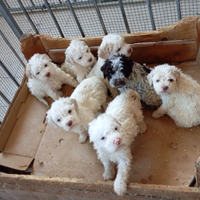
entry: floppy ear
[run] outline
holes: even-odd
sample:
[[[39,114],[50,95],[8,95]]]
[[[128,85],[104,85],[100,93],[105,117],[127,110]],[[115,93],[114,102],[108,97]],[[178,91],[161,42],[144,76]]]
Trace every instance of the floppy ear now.
[[[153,69],[147,76],[148,81],[150,86],[154,85],[153,84],[153,80],[152,79],[155,74]]]
[[[109,74],[109,69],[111,65],[110,61],[108,60],[106,60],[106,61],[102,67],[101,68],[102,73],[103,71],[104,78],[108,78],[107,77]]]
[[[33,78],[33,76],[31,72],[31,64],[29,62],[26,66],[26,76],[31,79]]]
[[[69,47],[68,47],[65,52],[65,62],[67,62],[71,64],[75,63],[74,62],[72,58],[71,52],[73,52],[73,50]]]
[[[103,45],[102,46],[100,45],[98,52],[98,56],[103,59],[105,60],[108,59],[111,54],[111,53],[113,49],[114,44],[107,44]]]
[[[79,108],[78,107],[77,101],[74,99],[70,99],[71,101],[74,105],[76,111],[77,113]]]
[[[122,70],[125,77],[128,78],[132,72],[134,62],[132,61],[133,60],[124,55],[121,55],[124,67],[123,70]]]
[[[180,75],[180,72],[177,70],[176,70],[172,72],[173,76],[177,79],[179,79]]]
[[[51,112],[50,108],[47,112],[47,116],[46,117],[48,124],[49,124],[55,128],[59,127],[57,125],[53,120],[51,116]]]

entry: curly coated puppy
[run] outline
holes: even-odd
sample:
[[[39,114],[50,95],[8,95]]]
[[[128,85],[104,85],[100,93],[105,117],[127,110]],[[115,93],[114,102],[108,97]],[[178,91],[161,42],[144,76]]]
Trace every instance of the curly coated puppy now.
[[[84,79],[86,78],[86,77],[89,73],[96,62],[96,60],[92,53],[90,52],[90,48],[87,46],[85,42],[77,39],[78,40],[72,40],[68,48],[66,49],[65,54],[65,62],[61,65],[61,69],[73,76],[79,83]]]
[[[166,64],[162,64],[164,65],[159,65],[155,67],[147,77],[151,85],[153,85],[158,95],[160,95],[163,103],[152,115],[154,118],[158,118],[164,115],[164,114],[168,114],[175,122],[177,126],[187,128],[195,126],[200,124],[200,85],[188,75],[184,74],[181,70],[176,67]]]
[[[114,184],[114,190],[118,195],[122,195],[126,192],[129,173],[132,158],[131,149],[131,145],[138,133],[139,132],[144,133],[146,130],[146,126],[143,120],[143,115],[141,109],[140,99],[140,95],[135,91],[131,89],[126,89],[128,90],[124,91],[113,100],[108,106],[106,113],[99,115],[97,119],[93,120],[89,125],[89,129],[88,131],[90,138],[90,142],[93,142],[94,149],[96,149],[99,158],[103,164],[105,169],[103,176],[104,180],[113,179],[115,175],[115,171],[114,166],[112,162],[117,163],[118,169],[117,175]]]
[[[109,56],[116,53],[120,53],[125,55],[129,57],[131,55],[132,51],[132,49],[130,45],[126,43],[123,37],[118,34],[114,33],[105,35],[100,46],[98,50],[98,60],[93,68],[90,72],[88,76],[88,77],[97,76],[103,79],[103,74],[101,70],[102,65],[104,64],[106,59],[108,59]],[[117,90],[113,88],[111,88],[108,82],[109,81],[104,80],[105,83],[110,90],[114,98],[118,94]]]
[[[47,112],[47,119],[48,123],[56,128],[58,126],[62,128],[66,131],[71,131],[79,134],[80,135],[79,139],[80,143],[86,142],[88,134],[88,125],[92,120],[96,118],[97,113],[103,105],[104,109],[107,107],[106,97],[107,99],[107,89],[105,85],[99,78],[95,77],[90,77],[92,78],[85,79],[79,84],[70,97],[65,98],[61,98],[53,103],[51,107]]]
[[[134,62],[129,58],[127,56],[123,55],[115,54],[117,55],[112,55],[107,59],[105,63],[101,68],[102,72],[103,72],[104,78],[107,78],[111,86],[112,87],[116,88],[121,92],[129,88],[136,90],[140,95],[141,96],[141,100],[145,103],[146,108],[151,109],[155,109],[160,106],[162,102],[159,96],[155,91],[153,87],[148,83],[147,76],[151,71],[150,69],[145,66],[143,66],[138,63]]]
[[[60,93],[59,88],[60,90],[63,84],[68,84],[74,87],[78,86],[78,82],[70,75],[64,72],[52,62],[49,56],[45,54],[36,54],[31,57],[26,66],[26,74],[28,78],[28,80],[27,85],[30,90],[30,92],[42,102],[48,106],[48,105],[47,101],[43,98],[49,96],[55,100],[56,100],[60,97]]]

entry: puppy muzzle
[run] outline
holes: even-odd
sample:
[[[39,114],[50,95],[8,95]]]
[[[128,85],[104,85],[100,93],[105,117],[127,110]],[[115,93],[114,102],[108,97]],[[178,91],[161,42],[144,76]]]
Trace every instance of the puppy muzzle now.
[[[118,88],[123,87],[125,84],[126,86],[126,84],[125,80],[121,79],[116,79],[114,82],[114,86]]]

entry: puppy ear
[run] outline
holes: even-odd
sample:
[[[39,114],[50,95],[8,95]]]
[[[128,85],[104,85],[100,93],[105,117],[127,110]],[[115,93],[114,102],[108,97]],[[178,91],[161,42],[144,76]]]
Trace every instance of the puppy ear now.
[[[53,120],[51,116],[51,112],[50,108],[47,112],[47,116],[46,117],[48,124],[49,124],[55,128],[59,127],[57,125]]]
[[[177,70],[176,70],[172,72],[173,76],[178,80],[180,76],[180,72]]]
[[[106,60],[107,59],[108,59],[111,54],[113,50],[114,44],[107,44],[103,45],[102,46],[100,45],[98,52],[98,56],[101,58]]]
[[[153,84],[153,80],[152,79],[155,74],[153,69],[147,76],[148,81],[150,86],[154,85]]]
[[[74,62],[72,58],[72,56],[69,49],[66,49],[65,54],[65,61],[70,63],[71,64],[75,63]]]
[[[132,61],[133,60],[124,55],[121,55],[121,59],[123,63],[124,69],[123,67],[123,72],[125,77],[128,78],[132,72],[134,62]]]
[[[26,76],[31,79],[33,78],[33,76],[31,72],[31,64],[29,62],[26,66]]]
[[[79,110],[78,105],[76,99],[71,99],[71,101],[74,105],[76,112],[78,112],[78,108]]]
[[[111,65],[110,61],[106,60],[106,61],[102,67],[101,68],[102,73],[103,71],[104,78],[108,78],[107,77],[109,73],[109,69],[111,66]]]

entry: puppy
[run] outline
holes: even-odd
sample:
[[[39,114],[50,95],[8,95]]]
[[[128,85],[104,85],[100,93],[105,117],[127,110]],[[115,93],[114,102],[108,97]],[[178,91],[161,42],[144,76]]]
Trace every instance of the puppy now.
[[[61,65],[61,69],[73,76],[79,83],[84,79],[85,79],[96,62],[96,60],[92,53],[91,54],[90,49],[86,44],[86,43],[80,40],[72,40],[68,48],[66,49],[65,54],[65,62]]]
[[[177,126],[187,128],[195,126],[200,124],[200,85],[188,75],[184,74],[181,70],[174,66],[171,66],[167,64],[162,64],[164,65],[159,65],[153,69],[147,77],[150,83],[155,89],[155,90],[162,100],[162,105],[151,115],[155,118],[159,118],[165,114],[168,114],[175,122]]]
[[[110,86],[116,88],[121,92],[129,88],[136,90],[139,93],[144,104],[147,109],[155,109],[160,106],[162,102],[159,96],[155,91],[153,87],[148,83],[147,76],[151,71],[150,69],[135,62],[134,62],[126,56],[125,55],[115,54],[117,55],[112,55],[106,60],[105,64],[101,67],[101,71],[103,72],[104,78],[107,78],[110,84]]]
[[[26,74],[28,78],[27,86],[32,94],[33,95],[46,105],[48,106],[48,105],[47,101],[43,98],[49,96],[55,100],[56,100],[60,97],[60,93],[59,89],[61,88],[63,84],[68,84],[74,87],[78,86],[78,82],[71,76],[72,75],[66,74],[52,62],[49,56],[45,54],[36,54],[31,57],[26,66]]]
[[[108,59],[109,56],[116,53],[120,53],[125,55],[129,57],[131,55],[132,51],[132,47],[123,40],[125,39],[118,34],[115,33],[111,34],[105,35],[100,46],[98,50],[98,61],[90,72],[88,76],[89,77],[95,76],[99,77],[103,79],[103,74],[101,70],[102,65],[104,64],[106,59]],[[117,96],[118,94],[117,90],[113,88],[111,88],[108,82],[108,81],[104,80],[105,83],[110,90],[113,97]]]
[[[115,174],[114,164],[110,162],[118,163],[118,170],[116,178],[114,182],[114,190],[118,195],[122,195],[126,192],[129,173],[132,158],[131,151],[131,145],[138,133],[139,132],[144,133],[146,129],[146,126],[143,120],[143,115],[141,109],[140,99],[140,95],[136,91],[128,89],[124,91],[113,100],[108,106],[106,113],[99,115],[97,119],[93,120],[89,125],[89,130],[90,142],[93,142],[94,149],[96,149],[99,158],[103,164],[105,169],[103,176],[104,180],[114,179]]]
[[[102,105],[105,109],[107,105],[106,99],[107,97],[107,89],[103,82],[99,78],[95,77],[91,77],[82,81],[74,91],[70,97],[65,98],[61,98],[53,103],[51,107],[47,112],[47,119],[48,123],[56,128],[58,126],[62,128],[66,131],[71,131],[79,134],[80,135],[79,139],[80,143],[86,142],[88,134],[88,125],[92,120],[96,118],[97,113],[101,108]]]

